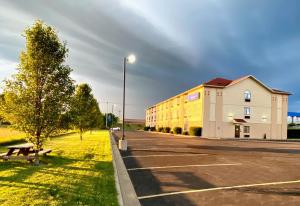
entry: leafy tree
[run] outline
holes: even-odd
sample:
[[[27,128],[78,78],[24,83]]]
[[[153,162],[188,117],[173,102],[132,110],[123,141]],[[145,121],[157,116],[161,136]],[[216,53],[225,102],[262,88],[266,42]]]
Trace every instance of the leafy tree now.
[[[73,121],[74,126],[79,130],[80,136],[81,141],[82,139],[83,133],[88,130],[90,130],[96,127],[101,124],[101,117],[102,115],[99,108],[97,100],[93,97],[92,90],[89,85],[84,83],[77,86],[76,89],[74,97],[73,97],[71,113],[72,113]]]
[[[72,121],[72,117],[70,112],[65,112],[67,113],[62,114],[60,117],[58,125],[58,128],[65,131],[71,129]]]
[[[26,46],[20,55],[20,63],[17,69],[17,74],[13,75],[11,79],[5,81],[5,85],[3,89],[4,98],[1,102],[1,106],[0,110],[3,117],[10,122],[19,130],[24,131],[27,135],[27,140],[34,144],[35,154],[35,164],[39,165],[38,151],[42,149],[44,140],[56,131],[60,116],[68,110],[70,99],[74,91],[73,81],[70,77],[71,67],[64,65],[68,50],[65,42],[60,41],[53,27],[49,26],[38,20],[30,27],[25,30],[24,35],[26,39]]]
[[[104,124],[103,117],[102,119],[103,115],[100,110],[99,105],[96,99],[93,99],[91,111],[90,127],[91,129],[98,128],[102,128],[102,127]]]
[[[0,127],[4,122],[5,120],[3,119],[5,118],[0,115]],[[0,103],[4,101],[4,94],[0,94]]]
[[[118,121],[119,123],[119,118],[115,115],[111,113],[107,113],[107,114],[103,116],[103,120],[101,121],[105,122],[107,117],[108,119],[108,125],[106,126],[111,127],[112,127],[116,125],[117,125]]]

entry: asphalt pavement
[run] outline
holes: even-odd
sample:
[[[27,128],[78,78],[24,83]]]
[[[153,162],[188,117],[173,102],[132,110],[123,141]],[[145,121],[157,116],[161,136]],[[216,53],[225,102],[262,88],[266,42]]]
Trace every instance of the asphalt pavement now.
[[[124,162],[140,202],[144,206],[155,206],[164,205],[169,206],[228,205],[241,205],[245,206],[264,205],[300,205],[300,143],[296,142],[274,142],[252,141],[221,140],[184,137],[180,137],[163,134],[158,134],[147,132],[127,132],[126,137],[128,140],[128,151],[121,153]]]

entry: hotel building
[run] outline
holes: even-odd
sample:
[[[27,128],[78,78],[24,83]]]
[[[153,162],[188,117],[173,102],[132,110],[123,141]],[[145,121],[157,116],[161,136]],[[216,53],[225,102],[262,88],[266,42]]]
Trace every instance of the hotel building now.
[[[216,78],[152,106],[146,110],[146,125],[152,127],[169,127],[172,129],[175,127],[180,127],[185,131],[189,131],[189,127],[202,127],[202,137],[231,138],[282,139],[287,139],[287,119],[288,97],[290,93],[271,88],[267,86],[253,76],[249,75],[235,80],[230,80],[222,78]]]

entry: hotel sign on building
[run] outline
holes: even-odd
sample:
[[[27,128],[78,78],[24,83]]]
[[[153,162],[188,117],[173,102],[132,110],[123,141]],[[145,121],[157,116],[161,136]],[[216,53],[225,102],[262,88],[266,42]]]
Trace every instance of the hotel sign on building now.
[[[193,93],[189,95],[188,96],[188,100],[191,101],[196,100],[200,98],[200,93],[198,92],[194,93]]]
[[[276,89],[270,88],[253,76],[249,75],[234,80],[230,80],[222,78],[216,78],[152,106],[147,109],[146,114],[146,125],[158,128],[161,127],[169,127],[172,129],[175,127],[180,127],[185,131],[189,131],[190,127],[202,127],[202,136],[206,137],[229,138],[287,139],[287,119],[288,97],[290,93]]]

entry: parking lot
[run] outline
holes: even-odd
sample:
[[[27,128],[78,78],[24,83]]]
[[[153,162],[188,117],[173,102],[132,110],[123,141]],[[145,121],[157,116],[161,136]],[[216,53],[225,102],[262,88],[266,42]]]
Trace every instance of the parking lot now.
[[[217,140],[186,137],[179,137],[163,134],[158,134],[146,132],[127,132],[126,136],[128,140],[128,151],[122,153],[123,159],[133,184],[138,197],[143,206],[154,205],[182,205],[187,206],[206,205],[300,205],[300,143],[290,142],[245,141],[229,140]]]

